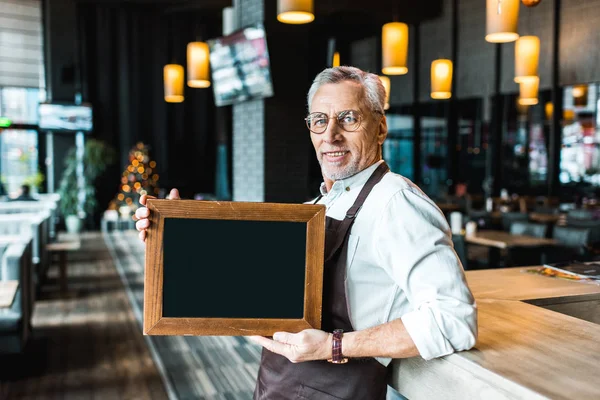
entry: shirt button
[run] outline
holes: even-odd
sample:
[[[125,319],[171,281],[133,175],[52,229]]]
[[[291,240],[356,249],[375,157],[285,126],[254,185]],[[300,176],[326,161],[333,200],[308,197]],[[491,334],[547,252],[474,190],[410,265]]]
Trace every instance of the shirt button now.
[[[345,189],[346,191],[350,191],[350,187],[346,187]]]

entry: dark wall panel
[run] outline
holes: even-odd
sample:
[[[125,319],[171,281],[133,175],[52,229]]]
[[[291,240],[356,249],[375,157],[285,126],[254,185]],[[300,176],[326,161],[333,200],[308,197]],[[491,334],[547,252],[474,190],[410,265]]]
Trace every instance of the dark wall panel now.
[[[415,41],[416,27],[413,25],[409,25],[409,38],[407,62],[408,66],[408,73],[404,75],[394,76],[390,76],[391,85],[390,102],[390,106],[397,106],[401,105],[412,104],[414,100],[413,90],[415,73],[413,67],[413,63],[416,52]]]
[[[378,74],[380,74],[380,71],[378,67],[380,63],[377,59],[379,52],[377,48],[378,44],[377,37],[368,37],[351,43],[351,65],[366,71]]]
[[[460,65],[456,78],[457,98],[481,97],[489,95],[493,92],[494,78],[494,45],[485,41],[486,21],[486,2],[482,0],[460,0],[458,14],[458,57]]]
[[[47,0],[44,5],[44,21],[46,82],[49,100],[74,102],[76,77],[76,62],[77,58],[76,49],[77,25],[75,0]]]
[[[540,89],[550,89],[552,85],[551,79],[552,67],[553,20],[554,0],[544,0],[538,6],[531,8],[521,5],[520,12],[518,29],[521,36],[533,35],[540,37],[540,57],[538,71],[540,79]],[[520,90],[518,84],[514,82],[515,66],[515,42],[502,44],[501,93],[516,93]]]
[[[560,13],[561,17],[559,52],[560,60],[560,84],[565,85],[600,81],[600,52],[599,48],[600,38],[600,0],[562,0]]]
[[[420,65],[420,75],[419,100],[423,102],[431,101],[430,93],[431,89],[431,79],[430,72],[431,64],[435,59],[444,58],[450,59],[452,50],[452,0],[444,0],[442,15],[436,19],[422,23],[420,27],[421,48],[419,61]]]

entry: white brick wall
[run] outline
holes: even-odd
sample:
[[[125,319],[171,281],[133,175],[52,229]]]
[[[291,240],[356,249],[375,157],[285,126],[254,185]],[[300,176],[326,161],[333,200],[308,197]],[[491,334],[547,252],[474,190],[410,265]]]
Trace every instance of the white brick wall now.
[[[264,123],[265,117],[264,100],[260,99],[233,105],[233,201],[244,201],[265,202],[265,128]],[[241,27],[264,21],[264,0],[239,0],[236,11],[241,17]]]

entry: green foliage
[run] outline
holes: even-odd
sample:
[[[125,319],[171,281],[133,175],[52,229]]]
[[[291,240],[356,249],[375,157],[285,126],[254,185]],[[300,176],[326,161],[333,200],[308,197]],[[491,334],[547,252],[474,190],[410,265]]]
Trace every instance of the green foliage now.
[[[30,187],[34,187],[38,189],[38,191],[41,187],[43,182],[44,182],[45,178],[44,174],[43,174],[39,171],[34,174],[29,176],[24,179],[23,184],[29,185]]]
[[[97,205],[96,198],[96,192],[94,183],[96,179],[110,164],[114,162],[115,156],[114,150],[100,141],[95,139],[86,140],[83,158],[83,174],[85,178],[84,188],[85,200],[83,203],[83,211],[86,215],[93,213]],[[58,191],[61,197],[60,204],[60,208],[63,215],[78,215],[79,201],[78,195],[77,172],[77,165],[76,148],[72,147],[69,151],[65,161],[65,167]]]

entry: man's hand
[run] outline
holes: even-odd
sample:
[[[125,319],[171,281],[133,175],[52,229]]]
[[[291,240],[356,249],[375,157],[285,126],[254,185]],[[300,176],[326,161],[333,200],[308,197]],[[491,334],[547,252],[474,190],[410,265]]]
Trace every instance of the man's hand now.
[[[136,224],[136,228],[139,232],[139,236],[140,240],[145,241],[146,239],[146,232],[150,224],[149,218],[150,212],[148,208],[144,207],[141,207],[136,210],[135,217],[137,220]],[[174,188],[170,191],[169,198],[172,199],[180,199],[178,190]],[[142,195],[139,201],[142,206],[146,206],[147,199],[154,199],[154,196]]]
[[[273,335],[273,340],[260,336],[251,336],[249,339],[270,351],[281,355],[287,358],[293,363],[306,361],[330,359],[332,356],[332,334],[320,330],[312,329],[308,329],[295,334],[284,332],[278,332]]]

